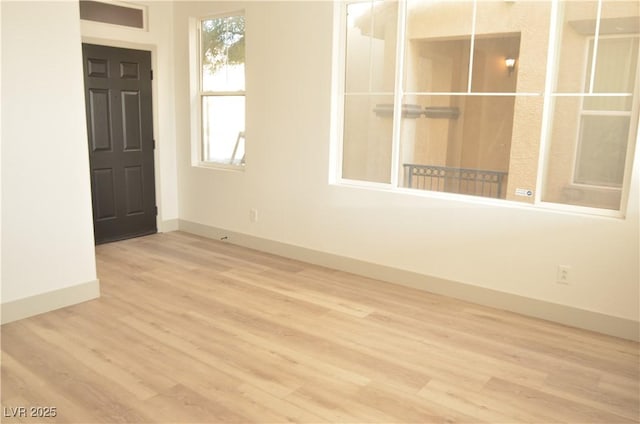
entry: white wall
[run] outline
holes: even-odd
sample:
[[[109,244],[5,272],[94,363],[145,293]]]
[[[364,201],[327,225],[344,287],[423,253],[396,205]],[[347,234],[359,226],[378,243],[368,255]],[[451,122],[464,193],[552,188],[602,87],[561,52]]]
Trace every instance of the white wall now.
[[[2,209],[2,304],[96,280],[86,128],[85,119],[78,5],[74,2],[18,2],[2,1]]]
[[[2,286],[2,224],[2,197],[1,193],[2,181],[2,157],[1,153],[2,151],[2,107],[0,101],[0,289]],[[1,68],[2,60],[2,33],[1,29],[2,15],[2,8],[0,4],[0,81],[2,81],[2,66]],[[0,99],[2,99],[2,83],[0,83]],[[2,298],[1,289],[0,290],[0,303],[2,302]]]
[[[83,42],[118,47],[152,51],[152,66],[154,70],[154,79],[152,83],[153,97],[154,137],[156,141],[155,164],[156,186],[156,196],[158,207],[158,231],[172,230],[170,221],[178,219],[177,173],[175,155],[176,149],[174,119],[173,35],[172,24],[173,3],[166,1],[135,2],[146,7],[148,26],[147,30],[130,29],[113,25],[84,21],[80,23]]]
[[[178,147],[179,217],[184,220],[427,275],[510,293],[635,321],[639,321],[639,212],[640,160],[637,156],[626,220],[557,212],[506,203],[498,205],[425,195],[412,195],[328,185],[328,172],[330,143],[333,7],[331,2],[182,3],[175,4],[176,131]],[[245,8],[247,29],[247,166],[244,172],[203,169],[190,166],[188,18]],[[573,286],[555,284],[557,264],[571,265]],[[258,208],[260,222],[250,223],[249,208]]]

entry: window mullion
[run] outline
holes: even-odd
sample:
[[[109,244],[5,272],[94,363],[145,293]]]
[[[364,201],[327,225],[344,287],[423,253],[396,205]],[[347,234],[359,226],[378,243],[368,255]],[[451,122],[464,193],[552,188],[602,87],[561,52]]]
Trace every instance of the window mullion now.
[[[202,33],[202,21],[198,19],[196,26],[196,30],[198,35],[196,39],[196,49],[198,60],[197,59],[198,67],[198,92],[202,95],[204,86],[203,81],[203,57],[202,50],[203,46]]]
[[[477,0],[473,0],[472,20],[471,33],[470,48],[469,59],[468,78],[467,93],[471,93],[472,89],[473,68],[474,62],[475,39],[476,35],[476,28],[477,6]]]
[[[595,28],[594,41],[592,56],[591,69],[588,94],[592,94],[593,92],[597,62],[597,56],[599,44],[599,38],[601,18],[602,6],[602,0],[598,0],[597,7],[596,24]]]
[[[205,119],[204,100],[206,95],[201,92],[200,97],[199,105],[200,113],[200,131],[201,135],[200,140],[201,140],[200,145],[200,152],[201,156],[200,159],[204,161],[205,159],[209,157],[209,144],[204,142],[205,138]]]
[[[542,200],[542,192],[545,182],[545,176],[546,166],[548,162],[549,148],[549,140],[551,137],[551,123],[553,118],[554,100],[553,92],[556,87],[556,78],[558,58],[559,44],[561,40],[561,24],[559,0],[553,0],[551,4],[549,32],[549,39],[547,50],[546,72],[543,103],[543,110],[541,126],[541,135],[540,139],[538,165],[536,177],[536,184],[534,192],[534,203],[539,204]]]
[[[202,91],[201,94],[203,96],[243,96],[247,93],[244,91]]]
[[[375,28],[374,26],[375,22],[374,11],[375,1],[371,0],[370,5],[370,15],[371,17],[370,22],[369,29],[371,36],[369,39],[368,66],[368,73],[369,71],[368,80],[368,91],[371,93],[373,90],[373,74],[374,76],[373,67],[373,41],[374,37],[373,36]]]
[[[632,116],[631,110],[627,111],[609,110],[591,110],[582,108],[580,114],[586,116],[611,116],[628,117]]]
[[[397,28],[395,80],[394,87],[394,107],[392,135],[391,170],[391,186],[397,188],[399,184],[400,141],[402,124],[403,80],[406,28],[406,0],[399,0],[398,5],[398,19]]]

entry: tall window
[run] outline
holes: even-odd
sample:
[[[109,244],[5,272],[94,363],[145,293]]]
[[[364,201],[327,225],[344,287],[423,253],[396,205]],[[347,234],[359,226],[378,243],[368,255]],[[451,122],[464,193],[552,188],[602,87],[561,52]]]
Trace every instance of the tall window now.
[[[373,1],[350,2],[346,5],[345,58],[341,179],[366,185],[380,184],[397,188],[446,192],[534,203],[556,203],[604,209],[620,210],[622,194],[628,177],[637,128],[638,110],[636,75],[640,21],[640,2],[619,0],[568,1],[440,0]]]
[[[241,13],[204,19],[200,21],[199,29],[200,63],[200,95],[202,142],[201,161],[206,162],[239,166],[244,166],[245,90],[245,19]]]

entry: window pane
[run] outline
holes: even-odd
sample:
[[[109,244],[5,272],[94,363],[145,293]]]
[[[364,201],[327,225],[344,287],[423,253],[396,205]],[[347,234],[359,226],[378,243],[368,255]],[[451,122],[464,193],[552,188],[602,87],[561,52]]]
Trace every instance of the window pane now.
[[[621,186],[623,181],[625,160],[630,120],[629,116],[611,116],[583,115],[581,118],[579,138],[579,148],[576,162],[575,183],[611,186]]]
[[[245,38],[244,34],[245,26],[244,16],[229,16],[204,20],[201,23],[202,84],[202,91],[241,91],[245,89],[245,77],[244,73],[245,57]]]
[[[472,92],[542,92],[544,88],[550,17],[550,1],[521,1],[513,2],[502,0],[498,1],[477,1],[476,34],[473,63]],[[507,64],[506,59],[514,59],[512,69]],[[520,69],[525,70],[521,74]]]
[[[343,178],[356,180],[386,183],[390,183],[391,163],[393,96],[345,95],[344,113],[343,154],[342,174]]]
[[[203,96],[202,103],[203,143],[204,152],[203,156],[205,161],[232,164],[241,164],[244,154],[245,96]]]
[[[560,22],[561,28],[561,36],[558,47],[559,57],[556,91],[576,93],[588,92],[588,84],[585,90],[585,80],[586,70],[591,68],[591,61],[587,53],[587,48],[589,37],[593,37],[595,33],[598,1],[565,1],[560,1],[560,9],[564,8],[564,15],[560,15],[564,19]]]
[[[515,101],[515,96],[413,96],[405,98],[406,103],[416,104],[422,112],[419,116],[413,115],[405,116],[402,122],[401,155],[403,174],[402,179],[404,187],[428,190],[441,191],[499,198],[506,198],[506,182],[509,169]]]
[[[518,69],[517,65],[520,54],[520,45],[521,37],[519,33],[514,34],[501,34],[481,36],[476,36],[474,47],[474,52],[472,74],[472,92],[516,92],[517,87]],[[514,59],[513,67],[507,67],[506,59]]]
[[[413,92],[466,92],[468,85],[468,76],[470,41],[470,36],[460,39],[431,40],[425,39],[408,39],[405,61],[406,91]]]
[[[638,55],[638,38],[634,37],[600,38],[599,42],[593,90],[594,93],[619,93],[632,94],[634,85]],[[632,102],[632,96],[624,97],[591,97],[585,99],[585,109],[594,110],[631,110]],[[589,55],[591,59],[593,48],[593,41],[590,41]],[[587,73],[587,81],[590,81],[590,68]]]
[[[620,35],[624,34],[629,35],[634,34],[638,34],[640,27],[640,3],[636,0],[603,0],[601,16],[600,35]]]
[[[598,52],[596,62],[595,74],[593,90],[594,93],[632,93],[636,71],[636,66],[638,54],[638,38],[605,38],[601,37],[598,44]],[[591,58],[593,47],[593,40],[590,43],[590,56]],[[586,76],[590,78],[590,68]]]
[[[406,35],[405,70],[404,80],[405,84],[405,90],[409,92],[466,92],[468,87],[468,74],[473,13],[473,2],[467,1],[446,2],[431,0],[417,0],[408,2]]]
[[[600,35],[598,47],[593,91],[597,93],[633,93],[637,70],[640,35],[640,2],[636,0],[603,0],[600,25]],[[615,104],[605,105],[588,105],[589,108],[614,110],[631,110],[632,97],[619,98]]]
[[[395,65],[397,30],[397,1],[373,1],[353,3],[347,6],[346,74],[345,87],[347,93],[383,92],[393,92],[395,83]]]
[[[626,87],[633,83],[638,49],[637,40],[633,41],[628,38],[616,39],[620,35],[637,35],[640,24],[640,2],[635,1],[603,0],[602,5],[596,59],[596,72],[592,87],[591,75],[597,15],[598,1],[562,1],[561,4],[564,8],[564,18],[562,24],[562,35],[559,46],[560,56],[557,85],[557,91],[562,92],[588,93],[593,92],[625,92]]]
[[[478,1],[477,6],[471,92],[541,92],[544,86],[550,10],[549,2],[520,1],[516,2],[494,1]],[[408,2],[407,47],[405,58],[405,76],[406,92],[464,92],[468,90],[469,66],[473,12],[473,2],[463,1],[449,2],[427,1]],[[522,83],[518,83],[518,73],[522,60],[528,70]],[[521,59],[520,45],[522,37],[526,49]],[[514,67],[510,69],[506,63],[506,59],[514,59]]]
[[[634,142],[636,134],[630,134],[632,120],[630,112],[604,112],[600,113],[582,110],[582,97],[556,97],[552,123],[543,197],[543,201],[618,210],[620,206],[621,192],[620,188],[624,179],[626,154],[629,141]]]

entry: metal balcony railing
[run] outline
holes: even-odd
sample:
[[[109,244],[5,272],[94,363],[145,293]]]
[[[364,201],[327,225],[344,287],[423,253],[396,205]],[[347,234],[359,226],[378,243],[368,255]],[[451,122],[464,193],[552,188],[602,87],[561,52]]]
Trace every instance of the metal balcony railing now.
[[[407,188],[474,195],[486,197],[503,198],[503,190],[506,180],[507,173],[498,171],[485,170],[413,164],[403,164],[405,176],[404,181],[406,189]]]

